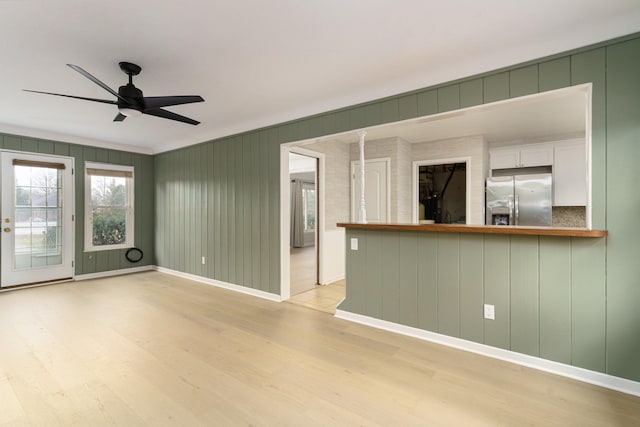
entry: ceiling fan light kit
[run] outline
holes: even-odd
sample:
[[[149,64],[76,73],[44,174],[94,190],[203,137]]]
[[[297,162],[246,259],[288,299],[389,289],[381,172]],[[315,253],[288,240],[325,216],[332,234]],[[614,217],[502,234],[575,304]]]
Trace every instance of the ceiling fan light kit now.
[[[128,117],[135,117],[145,114],[189,124],[196,125],[200,122],[164,109],[162,107],[200,102],[204,102],[203,98],[197,95],[181,96],[144,97],[143,92],[134,86],[132,77],[141,73],[141,66],[128,62],[120,62],[119,66],[124,73],[130,78],[127,84],[119,87],[118,93],[79,66],[71,64],[66,64],[71,68],[115,96],[117,101],[91,98],[47,92],[36,91],[24,89],[24,91],[65,97],[89,101],[117,105],[118,113],[113,121],[118,122],[124,121]]]

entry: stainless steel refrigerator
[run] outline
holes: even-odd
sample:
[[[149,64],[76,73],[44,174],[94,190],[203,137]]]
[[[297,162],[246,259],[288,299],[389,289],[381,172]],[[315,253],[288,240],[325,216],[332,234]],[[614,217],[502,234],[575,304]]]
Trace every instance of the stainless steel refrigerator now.
[[[552,226],[552,175],[547,172],[542,174],[523,175],[492,177],[486,179],[486,225],[492,225],[548,226]]]

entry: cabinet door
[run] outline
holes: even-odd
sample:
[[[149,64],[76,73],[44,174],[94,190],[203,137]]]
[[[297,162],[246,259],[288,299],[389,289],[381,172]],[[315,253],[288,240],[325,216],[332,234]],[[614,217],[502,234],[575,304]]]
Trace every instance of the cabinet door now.
[[[519,167],[520,159],[520,149],[501,149],[499,150],[492,150],[490,153],[490,169],[507,169]]]
[[[524,167],[545,166],[553,165],[553,148],[550,146],[541,146],[537,147],[530,147],[522,148],[520,155],[520,167]]]
[[[554,161],[553,172],[554,180],[553,184],[554,194],[554,206],[586,206],[586,184],[587,180],[586,171],[586,151],[584,142],[579,144],[563,145],[559,145],[554,148]]]

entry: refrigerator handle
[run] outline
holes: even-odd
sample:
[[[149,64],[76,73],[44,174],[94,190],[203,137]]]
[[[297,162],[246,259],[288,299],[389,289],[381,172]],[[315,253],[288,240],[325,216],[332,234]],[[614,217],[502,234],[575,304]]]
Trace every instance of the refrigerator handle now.
[[[509,225],[514,225],[514,197],[513,195],[509,195],[508,197],[507,195],[507,199],[509,214]]]
[[[519,225],[519,196],[515,196],[515,225]]]

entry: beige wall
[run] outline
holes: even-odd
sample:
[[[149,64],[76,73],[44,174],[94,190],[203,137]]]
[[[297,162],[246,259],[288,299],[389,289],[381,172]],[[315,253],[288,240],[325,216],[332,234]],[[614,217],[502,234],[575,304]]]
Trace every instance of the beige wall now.
[[[368,141],[365,141],[365,160],[373,159],[390,158],[390,215],[389,222],[396,223],[407,223],[411,222],[411,144],[399,138],[395,137]],[[349,145],[350,161],[355,161],[359,160],[359,143],[353,143]]]
[[[325,169],[324,173],[325,179],[325,219],[324,226],[325,230],[337,230],[336,224],[340,222],[350,222],[350,183],[349,176],[350,172],[349,149],[346,144],[330,141],[323,141],[303,146],[303,148],[325,154]]]

